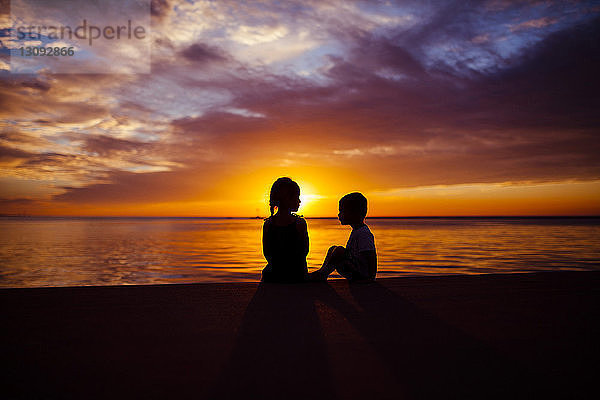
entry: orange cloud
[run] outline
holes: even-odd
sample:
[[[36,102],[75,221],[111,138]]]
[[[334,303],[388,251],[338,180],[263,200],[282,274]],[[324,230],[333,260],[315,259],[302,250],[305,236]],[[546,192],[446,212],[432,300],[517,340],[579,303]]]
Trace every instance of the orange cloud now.
[[[535,28],[541,28],[552,25],[558,22],[560,20],[557,18],[543,17],[541,18],[525,21],[515,25],[511,25],[510,28],[511,32],[513,32],[530,29]]]

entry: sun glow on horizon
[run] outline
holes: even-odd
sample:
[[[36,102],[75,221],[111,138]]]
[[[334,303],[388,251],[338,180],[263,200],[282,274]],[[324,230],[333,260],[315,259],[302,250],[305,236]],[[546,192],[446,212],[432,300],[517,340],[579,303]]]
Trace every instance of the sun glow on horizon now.
[[[600,181],[578,182],[552,182],[554,183],[444,185],[400,188],[389,190],[361,190],[368,200],[368,217],[437,216],[503,216],[600,215]],[[230,190],[224,193],[218,190],[218,196],[213,199],[163,202],[123,203],[106,204],[88,203],[74,205],[63,202],[49,202],[43,212],[31,213],[24,207],[11,209],[7,214],[59,216],[85,216],[230,217],[264,217],[269,215],[269,194],[272,183],[280,176],[289,176],[299,184],[301,191],[301,202],[298,213],[306,217],[333,217],[337,215],[339,199],[345,194],[356,190],[356,186],[332,187],[321,185],[319,179],[304,178],[303,174],[263,174],[260,178],[236,177],[237,191],[232,190],[230,185],[224,185]]]

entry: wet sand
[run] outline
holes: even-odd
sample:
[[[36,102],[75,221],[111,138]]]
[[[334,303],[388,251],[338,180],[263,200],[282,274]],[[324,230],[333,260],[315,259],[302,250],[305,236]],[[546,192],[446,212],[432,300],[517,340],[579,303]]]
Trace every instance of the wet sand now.
[[[351,284],[343,280],[295,285],[246,283],[18,289],[0,289],[3,326],[1,336],[4,371],[3,398],[141,398],[355,399],[483,398],[595,398],[600,394],[595,379],[597,375],[599,326],[600,272],[549,272],[530,274],[389,278],[366,284]]]

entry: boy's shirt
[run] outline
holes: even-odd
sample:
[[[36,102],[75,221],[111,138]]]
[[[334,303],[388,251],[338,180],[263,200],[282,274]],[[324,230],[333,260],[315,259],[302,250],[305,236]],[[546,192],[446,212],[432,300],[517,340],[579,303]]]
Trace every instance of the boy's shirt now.
[[[370,276],[369,277],[368,265],[362,265],[359,261],[359,253],[363,251],[376,251],[374,237],[367,225],[364,225],[357,229],[353,229],[349,237],[346,247],[347,251],[352,263],[354,264],[362,276],[370,278],[375,278]]]

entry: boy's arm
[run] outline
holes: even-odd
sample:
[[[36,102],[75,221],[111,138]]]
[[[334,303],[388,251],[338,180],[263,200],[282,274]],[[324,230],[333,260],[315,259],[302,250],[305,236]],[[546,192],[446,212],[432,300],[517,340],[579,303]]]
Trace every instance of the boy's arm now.
[[[376,249],[373,235],[368,231],[362,231],[360,235],[358,236],[356,245],[358,249],[357,262],[360,275],[367,279],[375,279],[377,268],[377,260]]]
[[[367,250],[359,252],[359,260],[360,265],[364,268],[363,271],[367,272],[369,279],[374,279],[376,274],[377,268],[377,256],[375,250]]]

